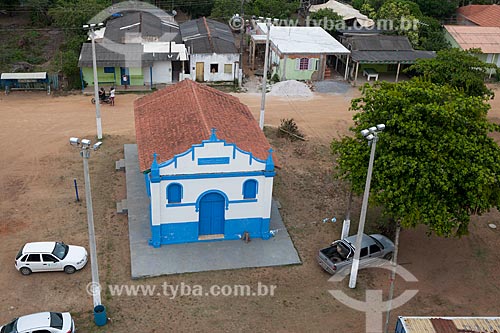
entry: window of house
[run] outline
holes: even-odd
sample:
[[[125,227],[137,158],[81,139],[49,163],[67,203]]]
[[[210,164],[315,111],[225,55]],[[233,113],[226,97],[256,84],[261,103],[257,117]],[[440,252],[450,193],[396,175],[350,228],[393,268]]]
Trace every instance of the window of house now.
[[[307,70],[309,66],[309,59],[307,58],[300,58],[299,63],[299,70]]]
[[[224,73],[227,74],[232,74],[232,64],[225,64],[224,67]]]
[[[210,64],[210,72],[213,73],[218,73],[218,64]]]
[[[104,67],[104,73],[115,73],[115,68],[113,67]]]
[[[243,187],[243,198],[246,199],[255,199],[256,197],[257,192],[258,188],[258,184],[257,181],[252,179],[253,180],[248,180],[244,182]]]
[[[180,203],[182,199],[182,189],[183,191],[182,185],[181,185],[177,183],[173,183],[167,186],[167,199],[168,203]]]

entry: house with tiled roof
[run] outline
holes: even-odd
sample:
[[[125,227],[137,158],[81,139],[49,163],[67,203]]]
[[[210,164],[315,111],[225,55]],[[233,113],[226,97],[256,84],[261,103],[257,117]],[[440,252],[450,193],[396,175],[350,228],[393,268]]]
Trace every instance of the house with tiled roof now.
[[[467,25],[489,27],[500,27],[500,4],[486,5],[478,5],[469,5],[458,8],[456,12],[457,20],[457,24],[462,25]]]
[[[477,55],[478,58],[487,63],[495,64],[496,66],[500,67],[500,27],[467,26],[445,25],[445,38],[450,42],[452,46],[463,50],[476,49],[480,49],[483,53]],[[494,69],[490,70],[490,75],[494,74]]]
[[[158,247],[165,244],[239,239],[245,235],[266,239],[270,237],[269,227],[275,162],[270,145],[247,106],[243,104],[235,97],[190,80],[186,80],[139,99],[134,102],[136,135],[140,170],[144,173],[147,191],[150,201],[151,246]]]

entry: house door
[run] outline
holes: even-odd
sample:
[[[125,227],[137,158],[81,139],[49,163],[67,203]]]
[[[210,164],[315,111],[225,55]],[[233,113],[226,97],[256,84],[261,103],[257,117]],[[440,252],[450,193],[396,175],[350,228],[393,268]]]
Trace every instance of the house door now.
[[[120,67],[120,71],[121,85],[126,85],[124,84],[130,85],[130,81],[129,68]],[[127,80],[128,81],[124,81],[124,77],[126,74]]]
[[[200,201],[199,212],[199,236],[209,235],[224,234],[224,219],[225,201],[224,197],[220,194],[211,192],[207,194],[202,197]]]
[[[204,82],[204,63],[202,62],[197,62],[196,65],[196,81],[200,82]]]

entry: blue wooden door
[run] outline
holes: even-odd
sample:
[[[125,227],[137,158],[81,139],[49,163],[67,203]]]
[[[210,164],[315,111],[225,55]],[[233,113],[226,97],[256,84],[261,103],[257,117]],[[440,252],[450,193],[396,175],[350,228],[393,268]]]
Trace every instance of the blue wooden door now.
[[[204,195],[200,202],[199,215],[199,235],[224,234],[224,216],[225,200],[223,196],[217,193],[211,193]]]

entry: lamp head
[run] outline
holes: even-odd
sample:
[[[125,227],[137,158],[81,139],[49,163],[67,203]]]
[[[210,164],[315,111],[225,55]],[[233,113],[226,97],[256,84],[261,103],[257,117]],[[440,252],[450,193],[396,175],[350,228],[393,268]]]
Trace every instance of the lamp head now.
[[[377,127],[374,126],[369,128],[370,133],[375,133],[377,131]]]
[[[94,151],[99,149],[102,144],[102,142],[100,141],[98,142],[93,145],[93,149]]]
[[[80,145],[80,139],[76,137],[71,137],[70,139],[70,143],[71,145],[76,147]]]
[[[87,139],[82,139],[81,141],[81,145],[86,148],[88,148],[91,144],[91,140]]]
[[[367,129],[365,129],[361,131],[361,134],[365,137],[371,132]]]
[[[378,131],[383,131],[385,128],[386,127],[385,124],[379,124],[377,125],[376,126]]]
[[[372,134],[370,134],[366,136],[366,139],[370,141],[374,139],[375,136]]]

